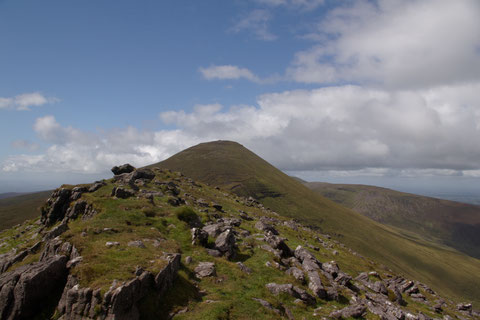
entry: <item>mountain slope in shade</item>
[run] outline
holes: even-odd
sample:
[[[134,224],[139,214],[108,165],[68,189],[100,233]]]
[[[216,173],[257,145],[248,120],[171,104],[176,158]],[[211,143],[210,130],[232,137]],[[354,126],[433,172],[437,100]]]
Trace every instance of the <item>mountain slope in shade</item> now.
[[[37,217],[40,213],[39,207],[40,208],[51,193],[51,191],[42,191],[33,193],[17,195],[12,197],[7,197],[0,200],[0,230],[6,229],[24,221],[30,219]]]
[[[452,296],[480,301],[480,261],[465,255],[449,247],[425,240],[415,235],[390,227],[378,223],[319,195],[307,188],[303,184],[280,171],[238,143],[226,141],[203,143],[185,150],[160,163],[149,166],[169,169],[179,171],[192,178],[209,184],[229,189],[241,196],[253,196],[265,205],[282,215],[296,218],[333,236],[362,254],[381,262],[397,271],[430,284],[438,290]]]
[[[333,184],[318,182],[310,182],[305,185],[323,196],[343,205],[376,221],[414,232],[422,236],[447,245],[474,257],[480,258],[480,206],[416,195],[373,186],[340,184]]]

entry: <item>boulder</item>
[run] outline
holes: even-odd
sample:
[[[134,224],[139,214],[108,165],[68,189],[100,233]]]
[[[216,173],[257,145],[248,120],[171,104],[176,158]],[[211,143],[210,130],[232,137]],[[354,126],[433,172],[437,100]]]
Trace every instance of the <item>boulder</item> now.
[[[193,228],[191,229],[192,245],[200,245],[205,247],[208,243],[208,238],[209,234],[205,231],[203,229],[197,228]]]
[[[323,263],[321,267],[323,271],[324,271],[332,277],[333,279],[337,277],[339,270],[339,268],[336,262],[334,261],[329,261],[331,262],[327,262]]]
[[[124,188],[120,187],[114,187],[112,191],[111,196],[113,196],[117,198],[120,198],[125,199],[134,196],[135,194],[134,192]]]
[[[134,171],[136,169],[133,166],[127,163],[128,164],[126,164],[119,166],[114,166],[111,170],[114,175],[118,175],[126,173],[130,173]]]
[[[211,277],[216,276],[216,272],[215,265],[213,262],[200,262],[196,268],[194,269],[195,273],[198,278]]]
[[[281,258],[287,258],[292,256],[293,252],[292,251],[284,241],[284,239],[279,237],[275,235],[271,232],[267,230],[265,237],[265,241],[273,248],[281,251]]]
[[[53,225],[54,223],[63,219],[68,208],[69,208],[70,202],[71,190],[65,188],[61,188],[54,191],[51,196],[47,201],[45,206],[41,210],[42,217],[41,218],[41,222],[45,225]]]
[[[305,276],[302,270],[296,267],[292,267],[288,269],[287,269],[286,273],[289,275],[293,276],[295,279],[302,283],[306,282],[305,281]]]
[[[68,258],[65,256],[56,255],[44,261],[22,266],[11,272],[5,273],[0,276],[0,319],[30,319],[37,315],[41,312],[43,307],[53,299],[60,297],[63,288],[66,282],[68,273],[66,266]]]
[[[362,317],[365,313],[367,309],[366,305],[360,304],[355,304],[342,309],[332,312],[329,316],[332,318],[337,318],[335,319],[342,318],[358,318]]]
[[[311,271],[313,272],[308,272],[308,287],[314,294],[316,296],[321,299],[326,299],[327,297],[327,293],[325,289],[317,272],[315,271]]]
[[[220,234],[217,238],[215,242],[215,248],[221,252],[229,259],[233,258],[235,254],[235,237],[232,230],[231,229],[227,229],[227,230]]]
[[[255,225],[255,228],[262,231],[270,231],[272,234],[277,235],[279,234],[277,230],[271,225],[262,221],[263,220],[259,220]]]

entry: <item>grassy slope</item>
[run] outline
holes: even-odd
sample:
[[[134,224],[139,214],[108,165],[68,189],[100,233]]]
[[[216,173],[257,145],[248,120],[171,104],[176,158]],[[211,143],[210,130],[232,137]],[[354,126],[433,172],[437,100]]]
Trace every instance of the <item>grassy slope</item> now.
[[[50,195],[52,191],[44,191],[40,192],[32,193],[0,199],[0,230],[6,229],[24,221],[30,219],[37,217],[40,213],[39,209]]]
[[[106,185],[93,193],[87,193],[81,196],[99,211],[90,221],[80,217],[68,224],[70,229],[60,237],[76,246],[83,258],[82,262],[70,271],[79,277],[81,287],[101,288],[104,294],[115,279],[120,282],[132,279],[134,270],[138,266],[155,273],[164,265],[163,252],[181,252],[183,257],[190,256],[194,259],[192,264],[182,264],[178,277],[169,293],[160,299],[153,295],[142,300],[140,311],[143,319],[169,319],[168,313],[183,310],[187,313],[177,314],[176,319],[285,319],[261,307],[252,297],[266,300],[276,307],[286,306],[294,315],[296,319],[319,319],[311,315],[314,309],[320,307],[320,316],[326,317],[333,309],[347,307],[350,294],[342,288],[340,293],[345,297],[338,302],[319,299],[313,307],[295,303],[292,297],[285,295],[274,296],[264,287],[268,282],[289,283],[306,288],[306,286],[280,270],[264,265],[268,261],[276,260],[272,254],[260,248],[264,241],[257,239],[255,226],[256,221],[243,221],[236,231],[247,230],[254,236],[246,238],[236,237],[239,250],[235,260],[229,261],[222,257],[216,258],[209,256],[204,248],[191,244],[190,226],[178,219],[178,213],[186,207],[173,207],[168,204],[168,196],[155,196],[153,203],[144,198],[115,199],[110,196],[114,183],[110,179]],[[157,171],[155,180],[141,189],[165,192],[165,188],[154,181],[175,182],[181,190],[180,197],[187,200],[204,223],[212,219],[212,215],[202,211],[204,207],[195,207],[191,197],[221,204],[224,212],[214,212],[224,217],[238,217],[239,210],[247,211],[250,216],[257,219],[264,215],[277,218],[274,214],[261,208],[244,206],[242,200],[231,194],[200,184],[193,184],[188,178],[176,173]],[[331,248],[321,247],[311,252],[321,261],[336,260],[342,270],[355,277],[361,272],[375,270],[384,278],[387,272],[380,265],[352,253],[346,248],[310,230],[302,228],[296,231],[282,224],[286,218],[278,217],[280,221],[276,227],[282,236],[288,239],[287,243],[292,249],[298,245],[319,244],[316,239],[319,235]],[[0,248],[0,253],[8,252],[14,247],[21,249],[28,248],[41,238],[37,231],[41,226],[33,221],[28,221],[22,225],[0,232],[0,240],[8,245]],[[215,262],[218,277],[199,279],[194,278],[194,269],[200,261]],[[428,306],[414,302],[405,294],[408,304],[404,310],[415,313],[421,312],[431,317],[435,316]],[[144,241],[146,248],[128,247],[127,242],[140,239]],[[250,275],[241,272],[236,261],[241,261],[254,272]],[[15,265],[11,268],[38,260],[40,252]],[[454,318],[455,304],[449,302],[444,313]],[[105,241],[119,241],[119,246],[111,248],[105,246]],[[431,301],[437,299],[421,289],[422,293]],[[377,320],[377,316],[368,313],[365,320]],[[328,280],[322,276],[323,284],[329,284]],[[115,231],[101,231],[112,227]],[[338,251],[338,255],[333,254],[333,250]],[[38,317],[46,320],[51,317]],[[154,246],[154,240],[159,244]],[[51,319],[58,318],[58,314]]]
[[[316,182],[306,183],[307,187],[336,202],[354,210],[377,221],[414,232],[425,238],[445,244],[480,259],[480,206],[471,205],[457,202],[410,194],[373,186],[334,184]]]
[[[177,170],[200,181],[229,188],[239,195],[252,195],[280,214],[300,219],[308,223],[319,227],[361,253],[385,264],[398,272],[425,282],[444,294],[459,298],[480,302],[480,261],[446,247],[425,240],[397,229],[382,225],[335,203],[315,193],[296,180],[286,175],[237,143],[221,141],[223,142],[206,143],[187,149],[160,163],[150,166]]]

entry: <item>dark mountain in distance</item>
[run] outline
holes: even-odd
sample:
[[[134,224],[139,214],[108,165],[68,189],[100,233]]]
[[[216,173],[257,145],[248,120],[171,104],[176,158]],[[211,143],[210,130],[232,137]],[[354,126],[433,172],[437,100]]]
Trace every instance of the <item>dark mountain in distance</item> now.
[[[0,230],[6,229],[11,227],[26,220],[36,218],[40,213],[39,208],[43,205],[45,201],[50,195],[52,191],[44,191],[17,195],[0,199]]]
[[[334,202],[309,189],[299,181],[286,175],[238,143],[227,141],[217,141],[202,144],[189,148],[159,163],[149,166],[149,168],[163,168],[181,172],[187,176],[207,184],[227,189],[240,196],[251,196],[257,199],[264,205],[284,216],[295,218],[330,235],[364,255],[381,262],[397,271],[431,284],[441,291],[456,296],[467,296],[478,301],[480,294],[480,261],[448,247],[418,236],[414,233],[381,224]]]
[[[17,196],[22,194],[23,193],[13,192],[9,192],[5,193],[0,193],[0,199],[1,199]]]
[[[305,185],[323,196],[381,223],[386,224],[414,232],[425,238],[445,244],[476,258],[480,258],[480,206],[395,191],[387,188],[363,185],[336,184],[317,182],[306,182]]]

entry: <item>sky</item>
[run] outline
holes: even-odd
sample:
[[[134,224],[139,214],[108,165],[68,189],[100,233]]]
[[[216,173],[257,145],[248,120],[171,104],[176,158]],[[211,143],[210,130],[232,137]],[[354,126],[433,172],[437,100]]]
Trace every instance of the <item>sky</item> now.
[[[480,2],[476,0],[379,0],[375,1],[291,0],[207,0],[203,1],[105,0],[98,1],[30,0],[0,0],[0,192],[38,190],[57,187],[61,184],[87,182],[111,176],[110,167],[127,162],[139,166],[155,163],[197,143],[222,139],[237,141],[287,173],[312,181],[373,184],[414,192],[430,191],[477,192],[480,186]]]

